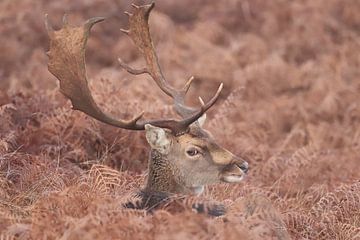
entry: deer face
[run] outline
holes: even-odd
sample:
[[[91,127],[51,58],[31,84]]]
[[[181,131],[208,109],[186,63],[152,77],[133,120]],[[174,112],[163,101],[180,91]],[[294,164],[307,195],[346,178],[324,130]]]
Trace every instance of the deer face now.
[[[219,182],[236,183],[240,182],[244,177],[248,170],[248,163],[217,144],[209,132],[198,126],[191,126],[189,132],[179,136],[175,136],[169,131],[165,129],[156,127],[150,125],[146,125],[146,137],[152,149],[158,151],[168,161],[175,178],[178,183],[184,185],[188,188],[198,189],[205,185]]]

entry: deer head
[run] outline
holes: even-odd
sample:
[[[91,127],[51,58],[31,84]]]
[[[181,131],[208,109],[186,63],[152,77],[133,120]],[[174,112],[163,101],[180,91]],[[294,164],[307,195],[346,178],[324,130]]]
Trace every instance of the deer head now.
[[[134,69],[123,62],[119,59],[120,66],[133,75],[149,74],[162,91],[173,99],[173,105],[176,112],[181,116],[181,120],[168,119],[142,120],[143,112],[128,120],[117,120],[104,113],[98,106],[91,95],[86,75],[85,62],[85,50],[88,37],[92,26],[105,19],[100,17],[88,19],[82,27],[74,27],[69,25],[65,14],[62,29],[54,31],[47,17],[45,23],[50,40],[50,44],[48,69],[60,82],[60,91],[71,100],[74,109],[82,112],[104,123],[120,128],[132,130],[145,130],[147,140],[151,147],[148,182],[145,189],[152,191],[191,193],[200,193],[204,185],[219,182],[238,183],[247,172],[248,166],[246,162],[218,145],[209,132],[203,129],[202,125],[206,117],[205,112],[215,104],[223,87],[222,83],[215,94],[206,104],[200,99],[201,107],[195,109],[185,105],[185,96],[194,77],[190,78],[182,89],[178,90],[169,85],[162,73],[149,31],[148,20],[150,13],[154,6],[154,3],[141,6],[132,5],[135,13],[126,13],[129,17],[129,30],[120,30],[129,35],[146,60],[146,67],[142,69]]]
[[[155,127],[150,125],[146,125],[146,137],[152,149],[149,164],[149,175],[146,189],[152,191],[180,192],[185,193],[193,193],[198,194],[202,192],[205,185],[221,182],[234,183],[240,182],[248,170],[248,166],[247,162],[221,147],[216,143],[210,133],[202,128],[200,123],[195,123],[189,127],[189,131],[181,135],[176,136],[166,129]]]

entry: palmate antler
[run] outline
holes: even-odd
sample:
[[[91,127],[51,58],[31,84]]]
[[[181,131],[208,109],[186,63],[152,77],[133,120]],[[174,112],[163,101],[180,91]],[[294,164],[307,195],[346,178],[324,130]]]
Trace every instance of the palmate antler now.
[[[141,121],[143,112],[136,116],[130,120],[115,120],[103,112],[95,102],[90,92],[86,75],[85,58],[85,50],[90,31],[93,25],[105,19],[100,17],[88,19],[82,27],[74,27],[69,25],[65,14],[62,29],[54,32],[47,17],[45,23],[50,40],[50,49],[48,53],[49,58],[48,69],[60,82],[60,90],[65,96],[71,100],[74,109],[79,110],[92,117],[102,122],[121,128],[133,130],[144,130],[146,124],[151,124],[158,127],[170,129],[176,135],[186,132],[190,124],[194,122],[204,114],[217,100],[222,89],[222,83],[213,98],[206,104],[202,103],[201,109],[193,109],[185,106],[184,101],[185,95],[189,88],[193,78],[190,78],[182,90],[176,90],[166,82],[159,65],[157,56],[154,49],[150,35],[148,23],[149,15],[154,6],[154,3],[141,6],[132,5],[136,10],[133,14],[129,13],[129,30],[121,30],[129,35],[137,47],[143,55],[145,59],[147,67],[143,69],[134,69],[128,66],[119,60],[121,66],[130,73],[135,75],[147,73],[152,77],[160,88],[168,95],[173,98],[175,110],[184,118],[181,120],[164,119],[145,121]]]

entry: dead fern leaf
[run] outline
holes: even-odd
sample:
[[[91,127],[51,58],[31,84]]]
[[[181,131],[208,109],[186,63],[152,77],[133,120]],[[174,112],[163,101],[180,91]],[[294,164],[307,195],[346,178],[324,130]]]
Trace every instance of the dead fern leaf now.
[[[91,178],[92,187],[93,189],[105,194],[109,193],[116,187],[120,187],[122,184],[121,177],[118,171],[104,165],[94,164],[91,168],[89,172],[90,180]]]

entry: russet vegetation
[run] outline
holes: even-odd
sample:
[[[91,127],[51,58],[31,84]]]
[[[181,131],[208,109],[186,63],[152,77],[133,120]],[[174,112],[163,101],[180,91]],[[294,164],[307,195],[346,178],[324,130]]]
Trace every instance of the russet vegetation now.
[[[217,87],[223,82],[224,87],[215,105],[207,112],[208,118],[203,128],[209,131],[220,145],[248,162],[250,169],[245,180],[237,184],[219,183],[206,186],[201,196],[177,195],[157,207],[156,211],[124,208],[130,202],[135,204],[142,200],[136,193],[146,185],[149,147],[144,133],[109,126],[71,109],[71,104],[59,91],[58,81],[47,70],[48,57],[44,54],[50,47],[42,16],[48,12],[56,30],[61,29],[60,19],[64,12],[69,13],[69,22],[77,26],[92,16],[103,16],[107,19],[92,30],[87,49],[88,83],[94,100],[102,110],[117,119],[129,119],[144,110],[144,119],[172,119],[176,115],[169,97],[165,95],[147,74],[132,76],[117,63],[117,56],[134,66],[144,67],[143,57],[128,38],[121,35],[120,26],[126,28],[127,16],[120,14],[125,10],[131,11],[129,1],[58,2],[22,0],[24,1],[0,1],[0,225],[1,237],[25,239],[155,239],[191,238],[196,239],[356,239],[360,237],[360,182],[359,154],[360,134],[360,87],[359,2],[355,0],[267,1],[157,1],[149,20],[151,33],[162,70],[169,84],[180,90],[185,80],[194,75],[194,80],[187,94],[187,103],[192,106],[199,106],[198,95],[211,100]],[[209,213],[221,203],[227,212],[218,218],[201,213],[201,209]]]

